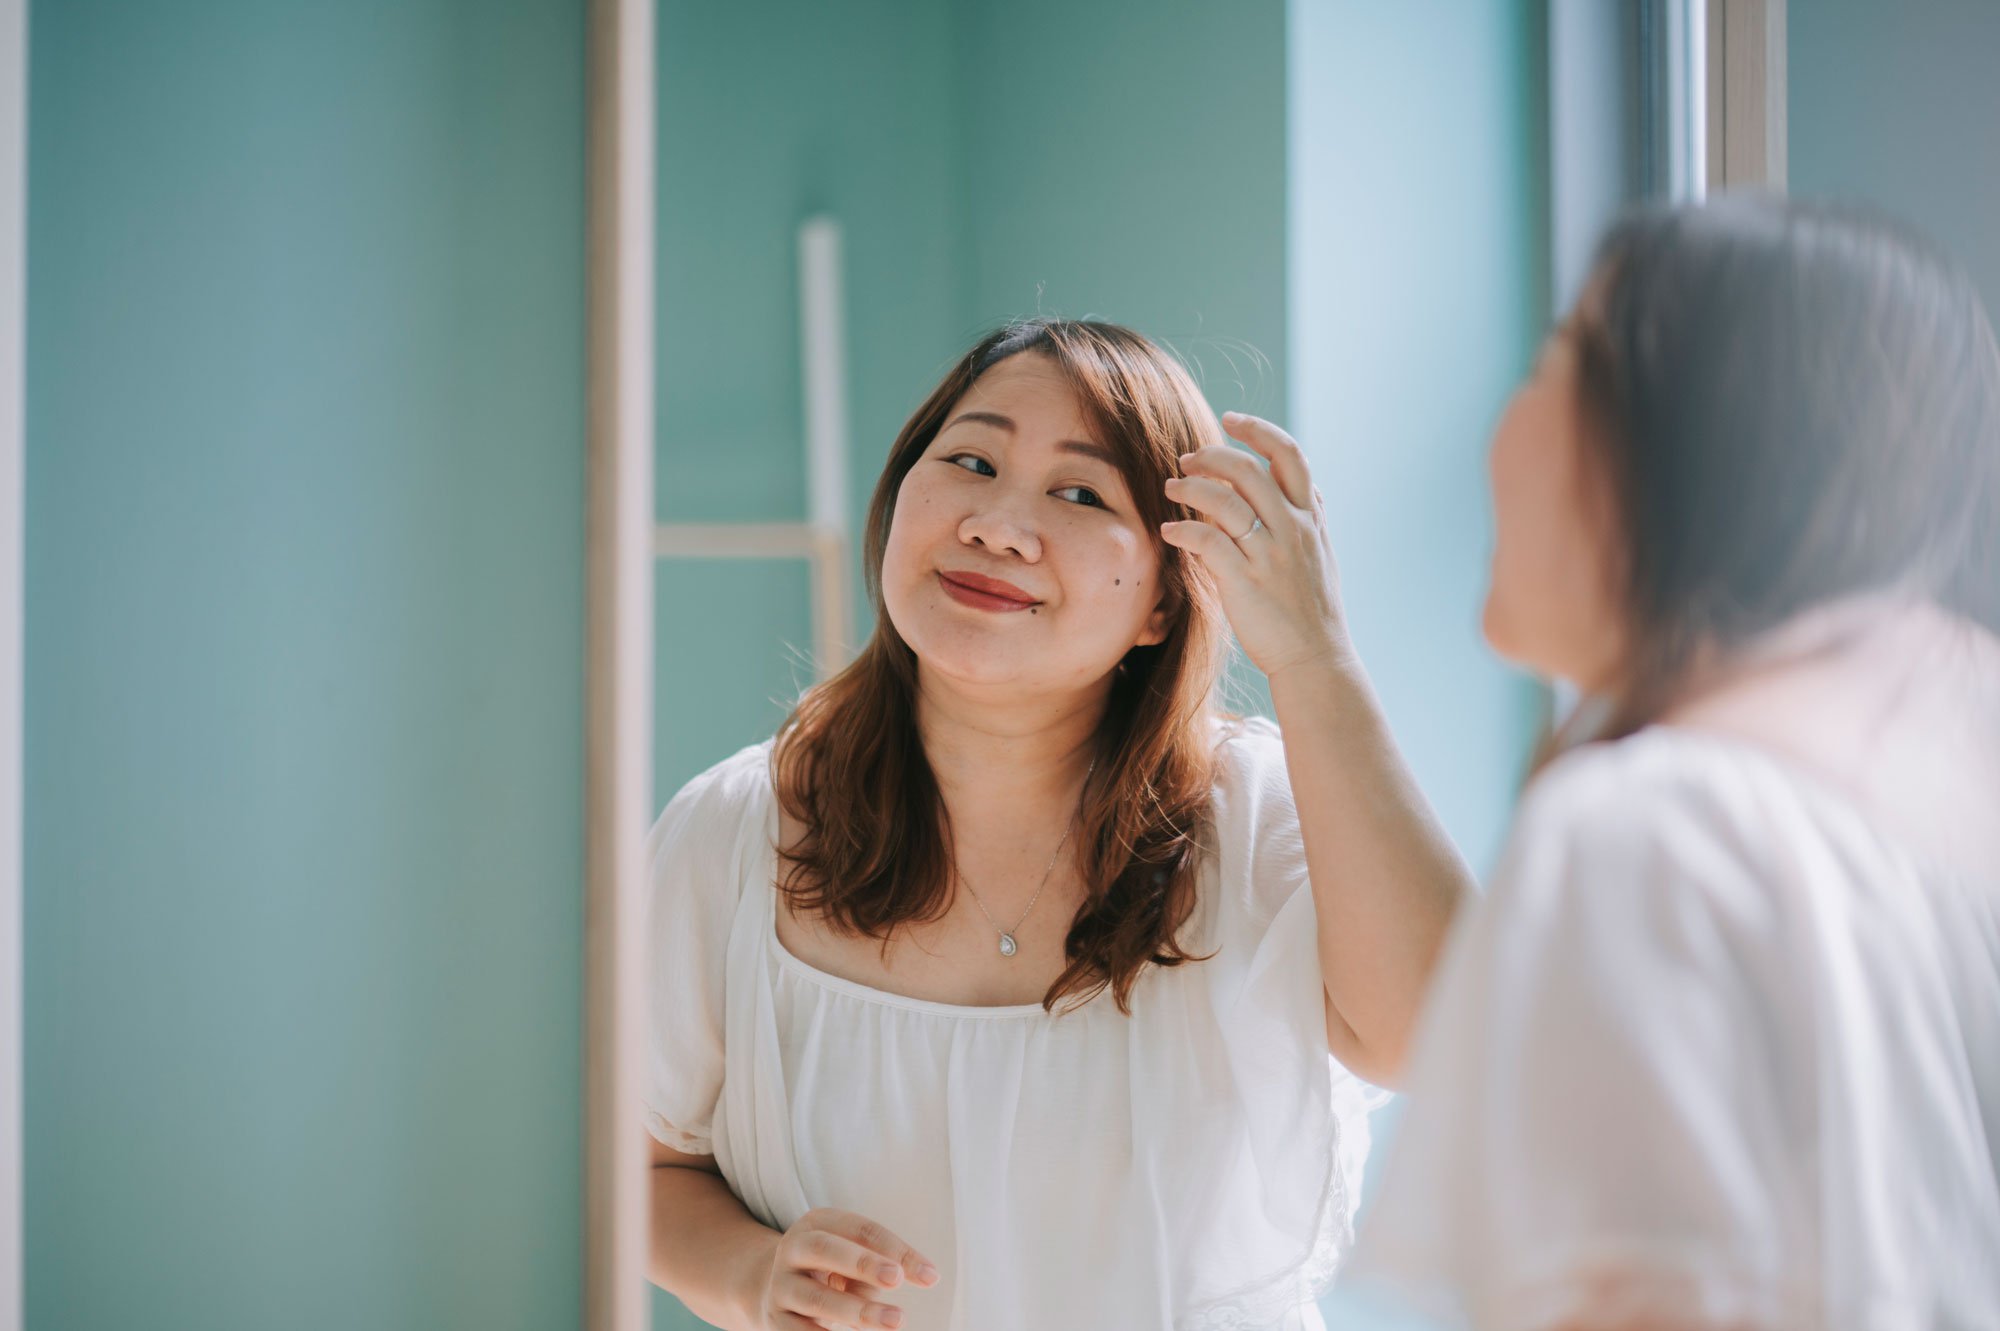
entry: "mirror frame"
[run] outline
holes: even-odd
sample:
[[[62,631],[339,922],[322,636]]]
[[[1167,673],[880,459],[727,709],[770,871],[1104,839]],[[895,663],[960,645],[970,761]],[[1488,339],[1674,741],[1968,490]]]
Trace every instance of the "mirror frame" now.
[[[655,415],[655,0],[590,0],[588,23],[587,611],[586,644],[583,1176],[583,1324],[587,1331],[644,1331],[649,1311],[645,1279],[648,1223],[646,1162],[638,1112],[643,1043],[644,836],[651,821],[654,673],[653,563]]]

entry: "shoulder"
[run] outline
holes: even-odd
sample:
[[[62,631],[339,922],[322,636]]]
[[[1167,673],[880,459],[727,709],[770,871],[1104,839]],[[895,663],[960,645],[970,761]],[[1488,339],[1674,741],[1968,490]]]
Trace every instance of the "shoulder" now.
[[[1525,792],[1516,830],[1557,837],[1579,850],[1619,853],[1683,843],[1754,858],[1760,854],[1771,817],[1797,805],[1799,792],[1775,762],[1736,743],[1669,727],[1653,727],[1619,741],[1584,746],[1555,761]]]
[[[647,844],[656,861],[667,851],[734,849],[739,839],[752,829],[764,826],[775,799],[770,764],[772,741],[766,741],[744,748],[689,780],[672,798],[654,824]]]
[[[1785,828],[1797,817],[1794,798],[1778,770],[1760,757],[1688,732],[1656,727],[1619,741],[1586,746],[1559,759],[1534,781],[1526,794],[1493,884],[1493,895],[1518,927],[1559,916],[1570,929],[1638,935],[1661,941],[1678,933],[1769,935],[1783,904]]]
[[[1273,720],[1259,716],[1240,717],[1218,716],[1211,719],[1214,748],[1215,774],[1214,799],[1218,822],[1226,816],[1256,820],[1259,815],[1276,815],[1296,820],[1295,804],[1287,770],[1281,732]]]
[[[1218,717],[1213,720],[1215,774],[1210,811],[1211,843],[1209,850],[1220,877],[1222,900],[1243,903],[1253,921],[1267,920],[1307,882],[1303,839],[1279,728],[1265,717]]]

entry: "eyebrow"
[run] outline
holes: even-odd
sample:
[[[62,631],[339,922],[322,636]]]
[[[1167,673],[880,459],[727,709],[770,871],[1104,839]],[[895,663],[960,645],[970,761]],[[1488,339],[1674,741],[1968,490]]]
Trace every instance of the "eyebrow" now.
[[[1016,421],[995,411],[969,410],[949,420],[939,433],[961,423],[975,423],[988,425],[1012,434],[1017,430]],[[1102,445],[1089,441],[1068,439],[1057,442],[1058,451],[1086,456],[1117,468],[1117,459],[1111,450]]]

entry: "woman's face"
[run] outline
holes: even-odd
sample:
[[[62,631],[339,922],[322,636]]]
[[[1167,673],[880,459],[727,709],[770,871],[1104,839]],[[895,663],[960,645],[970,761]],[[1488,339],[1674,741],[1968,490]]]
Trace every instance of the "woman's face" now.
[[[1567,680],[1588,694],[1612,688],[1623,644],[1617,605],[1616,537],[1611,496],[1601,468],[1596,465],[1581,399],[1576,349],[1571,334],[1560,329],[1546,342],[1533,373],[1516,393],[1495,430],[1488,458],[1497,530],[1482,624],[1487,641],[1502,656],[1541,675]]]
[[[1033,351],[1011,356],[985,372],[950,410],[946,423],[900,484],[883,562],[882,592],[889,618],[925,668],[962,684],[1046,692],[1086,689],[1103,681],[1133,646],[1160,643],[1169,628],[1161,597],[1159,549],[1104,441],[1096,439],[1074,392],[1052,360]]]

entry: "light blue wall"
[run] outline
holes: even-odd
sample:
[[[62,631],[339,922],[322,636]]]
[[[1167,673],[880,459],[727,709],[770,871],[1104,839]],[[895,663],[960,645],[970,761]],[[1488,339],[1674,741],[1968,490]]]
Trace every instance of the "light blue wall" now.
[[[31,1331],[573,1327],[580,1307],[581,858],[583,498],[583,5],[580,0],[210,0],[166,6],[69,1],[32,7],[27,529],[26,1086],[27,1323]]]
[[[2000,310],[2000,171],[1996,171],[1995,135],[2000,133],[2000,7],[1989,0],[1904,0],[1891,6],[1864,0],[1816,0],[1787,7],[1789,185],[1795,193],[1865,201],[1916,223],[1968,264],[1990,311]]]
[[[1453,837],[1480,871],[1490,866],[1507,821],[1535,714],[1531,688],[1495,662],[1478,634],[1491,532],[1484,459],[1490,428],[1531,358],[1546,321],[1545,9],[1534,0],[1402,0],[1292,0],[1289,52],[1289,252],[1292,426],[1312,457],[1336,540],[1346,610],[1399,742]]]

